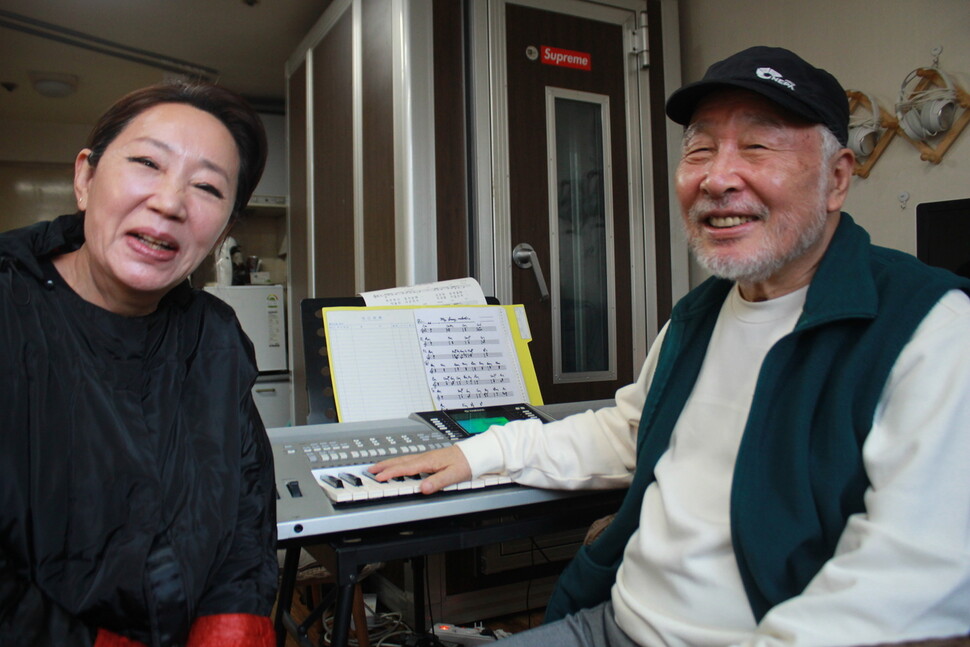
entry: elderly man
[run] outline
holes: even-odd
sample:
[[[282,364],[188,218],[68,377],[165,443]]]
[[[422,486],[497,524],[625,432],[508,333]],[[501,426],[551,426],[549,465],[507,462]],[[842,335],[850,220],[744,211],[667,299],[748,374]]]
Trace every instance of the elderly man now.
[[[755,47],[712,65],[701,81],[683,87],[668,98],[667,115],[687,127],[675,182],[690,245],[698,261],[715,275],[681,300],[651,350],[637,382],[617,392],[616,406],[549,424],[513,423],[444,450],[375,465],[380,479],[417,471],[434,472],[421,485],[425,493],[481,473],[506,469],[520,484],[562,488],[630,487],[615,521],[567,567],[547,608],[547,620],[563,619],[511,637],[509,645],[815,645],[862,644],[968,633],[970,614],[970,281],[927,266],[908,255],[871,245],[867,234],[842,210],[855,160],[847,148],[848,110],[845,92],[835,78],[784,49]]]

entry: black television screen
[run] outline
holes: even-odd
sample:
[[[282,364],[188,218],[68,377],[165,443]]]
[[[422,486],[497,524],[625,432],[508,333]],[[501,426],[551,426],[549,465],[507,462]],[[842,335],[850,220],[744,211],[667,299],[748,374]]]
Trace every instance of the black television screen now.
[[[917,257],[927,264],[948,269],[964,276],[970,277],[970,198],[917,204],[916,212],[917,230]]]

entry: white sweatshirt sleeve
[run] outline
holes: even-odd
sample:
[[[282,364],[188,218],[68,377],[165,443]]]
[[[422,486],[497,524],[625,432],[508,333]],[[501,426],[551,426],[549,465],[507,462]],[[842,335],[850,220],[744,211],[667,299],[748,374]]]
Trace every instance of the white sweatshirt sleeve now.
[[[862,453],[871,484],[865,496],[866,513],[852,516],[832,557],[802,593],[769,611],[746,645],[854,645],[966,634],[970,626],[970,300],[960,292],[950,292],[931,311],[895,363]]]
[[[623,487],[629,484],[635,464],[637,432],[640,416],[666,328],[663,329],[652,347],[636,382],[617,390],[615,398],[615,406],[576,414],[548,424],[532,421],[513,422],[501,427],[493,427],[485,433],[457,444],[471,465],[473,477],[488,473],[505,471],[518,483],[539,487],[563,489],[586,489]]]

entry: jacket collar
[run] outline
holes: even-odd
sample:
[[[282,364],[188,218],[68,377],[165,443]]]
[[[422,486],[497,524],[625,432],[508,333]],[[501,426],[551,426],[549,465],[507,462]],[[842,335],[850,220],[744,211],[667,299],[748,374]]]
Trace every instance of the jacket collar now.
[[[78,249],[84,243],[83,216],[78,213],[61,216],[52,221],[40,222],[0,235],[0,259],[4,259],[6,263],[0,263],[0,267],[13,267],[14,263],[39,281],[43,280],[43,272],[39,261]]]
[[[81,248],[84,242],[84,219],[81,213],[59,216],[52,221],[40,222],[0,235],[0,273],[23,269],[39,282],[44,281],[44,274],[40,261]],[[193,291],[187,280],[177,285],[162,298],[162,304],[171,301],[185,308],[191,303]]]
[[[811,282],[804,307],[796,329],[805,328],[835,320],[854,318],[875,318],[878,306],[878,294],[870,263],[870,237],[862,227],[856,224],[849,214],[842,212],[840,222]]]

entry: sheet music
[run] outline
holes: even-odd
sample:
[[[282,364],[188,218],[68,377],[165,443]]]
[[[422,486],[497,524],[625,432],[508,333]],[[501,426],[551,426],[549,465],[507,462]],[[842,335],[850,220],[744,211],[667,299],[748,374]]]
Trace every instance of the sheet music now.
[[[325,314],[332,375],[342,422],[402,418],[419,411],[529,402],[529,393],[516,350],[506,310],[500,306],[472,307],[448,307],[384,309],[358,308],[326,310]]]
[[[404,287],[365,292],[361,294],[367,306],[418,306],[441,305],[485,305],[486,301],[483,291],[478,281],[471,277]]]
[[[434,409],[430,391],[427,387],[422,355],[415,332],[413,312],[409,310],[385,309],[377,310],[356,309],[328,312],[327,317],[327,332],[330,351],[331,373],[339,404],[341,422],[405,418],[413,412]]]
[[[436,409],[466,408],[529,401],[528,394],[513,343],[511,330],[504,310],[500,308],[437,308],[414,312],[420,340],[428,383]]]

